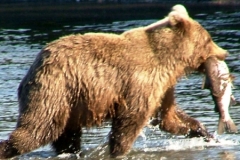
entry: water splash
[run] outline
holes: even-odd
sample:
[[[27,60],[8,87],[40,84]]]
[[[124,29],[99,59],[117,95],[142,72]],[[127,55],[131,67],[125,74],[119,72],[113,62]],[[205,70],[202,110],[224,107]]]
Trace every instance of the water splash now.
[[[240,135],[233,134],[217,135],[216,131],[213,135],[215,138],[211,140],[209,141],[211,142],[206,142],[204,138],[202,137],[190,138],[186,138],[183,136],[173,136],[157,130],[158,134],[158,138],[156,140],[156,136],[151,138],[151,135],[155,132],[156,132],[156,129],[152,130],[151,128],[145,128],[143,132],[140,135],[140,137],[134,146],[134,149],[146,152],[150,152],[169,151],[173,150],[171,151],[192,150],[202,150],[208,147],[220,146],[224,146],[224,147],[228,146],[232,146],[239,145],[238,136]]]

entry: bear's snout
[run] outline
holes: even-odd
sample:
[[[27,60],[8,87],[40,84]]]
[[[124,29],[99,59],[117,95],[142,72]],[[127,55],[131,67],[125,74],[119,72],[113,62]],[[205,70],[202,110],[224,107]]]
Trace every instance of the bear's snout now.
[[[211,53],[210,58],[211,56],[215,56],[218,60],[225,60],[225,59],[229,54],[230,53],[226,50],[220,47],[216,44],[213,42],[215,44],[213,45],[214,47],[212,51],[212,55]]]
[[[229,54],[230,53],[226,50],[224,50],[222,54],[218,54],[216,57],[220,60],[225,60],[225,59]]]

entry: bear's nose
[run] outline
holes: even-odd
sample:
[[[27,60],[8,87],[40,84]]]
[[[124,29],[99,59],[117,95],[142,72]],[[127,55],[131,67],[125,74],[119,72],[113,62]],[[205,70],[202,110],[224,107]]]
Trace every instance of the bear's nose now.
[[[225,51],[221,54],[217,54],[217,56],[215,56],[219,59],[217,60],[225,60],[225,59],[229,54],[230,53],[226,50],[223,50]]]

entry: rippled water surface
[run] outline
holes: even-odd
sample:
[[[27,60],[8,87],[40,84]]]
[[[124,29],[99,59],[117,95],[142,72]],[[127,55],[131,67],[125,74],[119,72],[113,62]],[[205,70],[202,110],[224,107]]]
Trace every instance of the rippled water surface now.
[[[156,21],[154,18],[147,20],[137,20],[117,21],[107,24],[98,23],[92,24],[66,25],[44,30],[29,28],[24,28],[12,29],[4,28],[0,29],[0,139],[6,139],[15,127],[18,114],[17,89],[20,82],[34,60],[36,55],[45,44],[61,36],[74,33],[97,32],[109,32],[120,33],[128,29],[149,24]],[[218,137],[220,143],[210,142],[205,142],[200,138],[187,139],[182,136],[173,136],[156,128],[150,128],[146,127],[135,143],[132,150],[124,159],[223,159],[240,159],[240,134],[225,134]],[[238,102],[237,104],[231,107],[230,112],[233,119],[240,129],[240,120],[239,116],[240,112],[240,26],[240,9],[239,12],[229,10],[224,12],[218,11],[210,14],[204,12],[195,14],[191,16],[201,23],[210,33],[216,43],[231,52],[226,61],[232,73],[236,78],[234,82],[234,95]],[[208,90],[201,90],[202,80],[202,75],[195,73],[183,79],[179,82],[176,88],[176,96],[178,104],[190,115],[204,123],[212,134],[217,129],[218,118],[218,114],[214,112],[214,105]],[[84,130],[83,141],[83,156],[86,159],[107,159],[108,155],[107,136],[110,129],[110,123],[105,123],[102,127]],[[17,157],[17,159],[43,159],[47,158],[52,159],[73,159],[80,158],[75,155],[55,155],[49,146],[45,146],[28,154]]]

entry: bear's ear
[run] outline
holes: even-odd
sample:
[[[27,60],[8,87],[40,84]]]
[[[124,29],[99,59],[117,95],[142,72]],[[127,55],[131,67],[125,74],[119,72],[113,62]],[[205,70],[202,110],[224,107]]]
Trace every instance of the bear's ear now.
[[[172,7],[172,11],[169,13],[168,17],[165,18],[157,22],[145,27],[145,30],[148,31],[152,31],[159,28],[167,26],[172,26],[172,27],[177,25],[180,24],[187,24],[188,20],[189,20],[189,16],[184,6],[180,5],[174,5],[176,6]],[[181,26],[183,25],[178,25]]]
[[[175,5],[172,9],[172,10],[169,14],[168,16],[169,20],[169,24],[172,26],[176,26],[178,24],[184,24],[189,21],[189,16],[184,6],[180,5]]]
[[[188,14],[188,13],[186,9],[183,5],[178,5],[180,4],[173,6],[172,8],[172,12],[174,12],[174,11],[182,15],[186,15],[184,16],[189,17]]]

